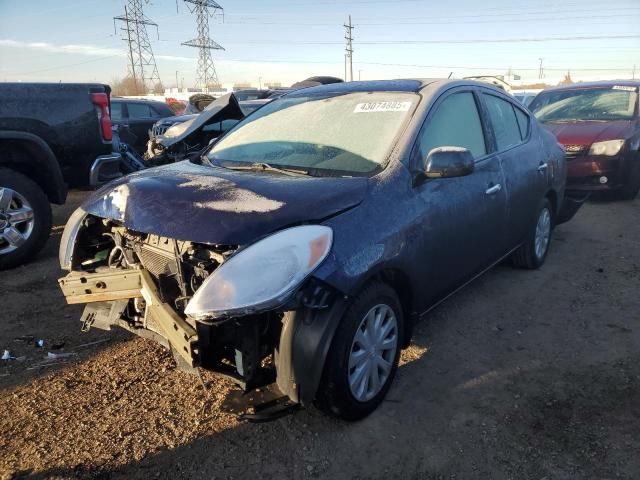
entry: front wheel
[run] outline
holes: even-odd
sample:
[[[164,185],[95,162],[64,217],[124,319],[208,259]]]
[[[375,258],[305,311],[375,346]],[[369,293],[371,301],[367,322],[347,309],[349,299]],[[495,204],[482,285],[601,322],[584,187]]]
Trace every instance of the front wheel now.
[[[528,269],[538,269],[544,262],[548,252],[553,226],[553,210],[549,201],[546,197],[538,211],[535,224],[529,232],[525,241],[512,255],[512,261],[515,266]]]
[[[638,154],[635,160],[636,162],[635,168],[633,168],[631,173],[628,177],[626,182],[621,189],[618,194],[618,198],[622,200],[629,201],[634,200],[640,191],[640,154]]]
[[[43,247],[49,236],[52,219],[51,209],[47,197],[37,184],[27,177],[17,172],[4,168],[0,168],[0,270],[14,267],[28,261]]]
[[[372,413],[383,400],[390,387],[397,369],[403,332],[403,318],[401,306],[395,291],[385,283],[377,282],[369,285],[355,298],[343,317],[334,337],[328,354],[316,403],[319,408],[333,415],[349,420],[358,420]]]

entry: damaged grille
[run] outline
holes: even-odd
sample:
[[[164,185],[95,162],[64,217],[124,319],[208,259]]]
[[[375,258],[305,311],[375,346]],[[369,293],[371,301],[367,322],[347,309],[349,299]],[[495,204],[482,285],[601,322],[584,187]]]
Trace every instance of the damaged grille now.
[[[567,160],[572,160],[578,157],[586,154],[588,146],[584,145],[568,144],[570,145],[563,145],[563,147],[565,154]]]
[[[177,264],[175,256],[159,250],[147,245],[140,246],[139,257],[143,267],[156,277],[177,275],[178,271]]]

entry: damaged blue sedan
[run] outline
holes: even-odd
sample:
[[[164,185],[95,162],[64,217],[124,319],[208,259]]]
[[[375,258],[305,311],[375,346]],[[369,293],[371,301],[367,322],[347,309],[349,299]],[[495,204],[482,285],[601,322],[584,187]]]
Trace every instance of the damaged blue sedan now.
[[[273,384],[291,404],[316,405],[328,413],[353,421],[369,414],[384,400],[394,378],[401,349],[409,344],[415,320],[474,278],[508,257],[516,267],[535,269],[545,262],[554,226],[571,218],[581,203],[565,193],[566,168],[564,154],[554,138],[524,108],[504,92],[480,82],[445,80],[403,80],[332,84],[295,91],[260,108],[215,140],[200,158],[138,172],[118,180],[95,193],[71,217],[64,231],[60,252],[60,266],[69,272],[59,283],[68,302],[87,304],[81,319],[82,329],[121,327],[164,344],[184,366],[211,369],[232,378],[247,389]]]

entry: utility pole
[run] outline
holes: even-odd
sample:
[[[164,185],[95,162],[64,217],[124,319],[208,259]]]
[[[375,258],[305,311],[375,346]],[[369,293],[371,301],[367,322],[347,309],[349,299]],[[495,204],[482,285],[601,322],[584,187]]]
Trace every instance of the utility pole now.
[[[346,47],[346,54],[345,61],[348,62],[348,72],[349,74],[348,81],[353,81],[353,37],[352,32],[354,27],[353,27],[351,19],[351,15],[349,15],[349,24],[344,24],[345,30],[345,39],[347,40]],[[347,68],[345,65],[345,80],[347,80]]]
[[[142,86],[142,93],[146,93],[147,83],[149,83],[152,88],[161,83],[155,59],[146,29],[147,25],[155,27],[157,33],[157,24],[146,17],[143,11],[143,4],[148,4],[150,0],[127,0],[124,7],[125,15],[114,17],[114,30],[116,21],[121,22],[122,39],[127,42],[128,48],[128,53],[130,64],[129,69],[135,85],[136,93],[138,93],[138,85]]]
[[[544,77],[543,62],[544,58],[539,58],[539,79],[545,78]]]
[[[209,17],[223,12],[223,7],[213,0],[184,0],[188,5],[190,12],[196,16],[197,28],[198,37],[181,44],[184,46],[194,47],[199,49],[198,67],[197,74],[197,84],[204,92],[208,93],[208,88],[210,84],[218,85],[219,83],[213,60],[211,56],[211,50],[225,50],[222,46],[211,39],[209,35]]]

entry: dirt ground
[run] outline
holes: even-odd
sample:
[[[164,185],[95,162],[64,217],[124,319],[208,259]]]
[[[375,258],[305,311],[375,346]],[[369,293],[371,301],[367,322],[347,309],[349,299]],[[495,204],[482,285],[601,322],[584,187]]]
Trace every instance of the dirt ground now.
[[[326,417],[310,408],[266,424],[244,423],[221,408],[234,387],[228,382],[209,374],[204,375],[205,390],[197,377],[180,372],[162,348],[120,332],[79,332],[80,306],[66,306],[57,286],[57,251],[61,230],[57,227],[45,251],[30,265],[0,274],[0,349],[22,358],[0,362],[0,478],[247,478],[558,479],[639,479],[640,473],[640,199],[632,203],[597,201],[587,204],[570,223],[557,228],[546,265],[533,273],[500,265],[436,309],[420,323],[388,397],[379,410],[365,420],[351,424]],[[55,224],[60,226],[85,194],[74,192],[67,207],[55,209]],[[77,354],[44,364],[48,352]],[[25,335],[44,340],[44,348],[35,346]]]

